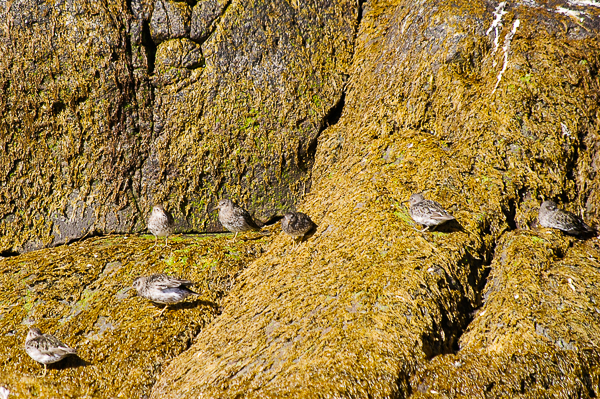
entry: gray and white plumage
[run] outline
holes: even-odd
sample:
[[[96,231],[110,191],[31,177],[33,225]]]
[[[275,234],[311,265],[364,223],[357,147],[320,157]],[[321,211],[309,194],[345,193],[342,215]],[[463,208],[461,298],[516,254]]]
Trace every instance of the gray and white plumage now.
[[[172,234],[174,230],[174,221],[172,216],[169,212],[165,210],[163,206],[159,204],[154,206],[151,214],[148,220],[147,226],[149,231],[155,236],[155,246],[159,237],[165,237],[165,245],[168,245],[168,236]]]
[[[57,362],[69,355],[77,353],[77,350],[66,345],[52,335],[48,334],[43,334],[37,327],[31,327],[25,341],[25,349],[28,355],[34,360],[44,365],[45,371],[44,376],[46,372],[46,365]]]
[[[304,236],[316,227],[316,224],[311,220],[309,216],[301,212],[292,212],[290,213],[286,213],[281,223],[282,231],[287,234],[291,236],[295,239],[299,237],[302,239]]]
[[[409,212],[413,220],[419,224],[426,226],[421,232],[441,224],[456,219],[444,209],[438,202],[431,200],[426,200],[420,193],[410,195],[409,204],[410,205]]]
[[[550,200],[548,200],[543,202],[539,209],[538,218],[540,225],[544,227],[558,229],[568,234],[578,236],[588,234],[594,232],[594,229],[589,226],[578,216],[570,212],[559,209],[556,203]]]
[[[218,219],[225,229],[235,233],[234,240],[239,232],[252,231],[260,230],[261,228],[247,211],[239,206],[234,202],[228,199],[221,199],[218,204],[213,210],[219,209]]]
[[[187,287],[196,284],[191,281],[174,277],[162,273],[148,276],[139,277],[134,280],[132,285],[137,291],[138,295],[151,301],[167,305],[161,312],[161,315],[169,304],[174,304],[185,300],[188,296],[193,295],[199,296],[200,295]]]

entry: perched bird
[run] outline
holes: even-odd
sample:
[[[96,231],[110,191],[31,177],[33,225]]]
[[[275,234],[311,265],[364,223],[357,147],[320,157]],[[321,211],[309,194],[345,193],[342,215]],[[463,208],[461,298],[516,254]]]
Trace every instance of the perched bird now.
[[[299,236],[301,242],[304,236],[316,227],[316,224],[311,220],[309,216],[301,212],[293,212],[285,214],[283,219],[281,225],[283,232],[291,236],[292,236],[294,243]]]
[[[137,291],[140,296],[149,300],[166,305],[159,314],[160,317],[168,306],[182,301],[190,295],[200,295],[187,287],[196,284],[190,281],[169,276],[161,273],[148,276],[139,277],[134,280],[132,285]]]
[[[262,228],[257,224],[246,210],[240,207],[232,201],[228,199],[221,199],[216,207],[210,210],[212,211],[219,209],[218,219],[223,226],[228,230],[235,233],[233,240],[234,242],[238,233],[252,230],[256,231]]]
[[[456,218],[447,212],[438,202],[431,200],[427,200],[419,193],[411,195],[409,202],[410,205],[409,212],[413,220],[419,224],[426,226],[424,229],[419,231],[423,232],[429,229],[429,227],[433,227],[454,219]]]
[[[154,247],[157,243],[158,237],[165,237],[165,245],[168,246],[168,236],[171,235],[174,229],[174,221],[172,216],[169,212],[165,210],[163,206],[159,204],[154,206],[151,214],[148,220],[147,226],[149,231],[155,236],[155,242]]]
[[[558,229],[570,235],[575,235],[575,236],[588,234],[594,232],[594,229],[584,223],[580,217],[570,212],[559,209],[556,203],[550,200],[547,200],[542,203],[540,207],[538,217],[540,225],[544,227]]]
[[[69,355],[77,353],[77,350],[69,347],[52,335],[48,334],[43,334],[37,327],[31,327],[25,341],[25,349],[28,355],[34,360],[44,365],[44,376],[46,375],[47,369],[46,365],[57,362]]]

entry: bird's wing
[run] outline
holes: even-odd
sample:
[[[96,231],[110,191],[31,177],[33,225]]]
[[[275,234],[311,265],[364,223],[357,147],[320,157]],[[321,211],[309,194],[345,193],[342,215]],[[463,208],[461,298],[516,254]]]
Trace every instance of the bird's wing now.
[[[584,233],[589,232],[595,231],[591,227],[586,224],[581,218],[574,214],[568,211],[563,211],[558,214],[561,223],[565,226],[569,226],[568,231]]]
[[[243,217],[246,223],[252,228],[257,230],[261,228],[252,217],[245,209],[238,207],[233,210],[234,215],[238,217]]]
[[[188,280],[178,278],[169,276],[165,274],[159,274],[159,275],[152,276],[156,278],[154,278],[150,281],[156,288],[161,289],[174,288],[182,286],[190,286],[195,284]]]
[[[427,201],[422,201],[424,209],[422,210],[429,214],[432,219],[441,220],[451,220],[456,218],[447,212],[440,204],[434,201],[430,200],[425,200]]]
[[[40,352],[49,354],[62,355],[77,353],[76,349],[70,348],[55,337],[49,334],[44,334],[41,336],[36,338],[37,342],[37,347]]]
[[[307,233],[311,230],[316,227],[316,224],[312,221],[308,215],[304,214],[300,214],[298,220],[298,224],[297,228],[303,232]]]

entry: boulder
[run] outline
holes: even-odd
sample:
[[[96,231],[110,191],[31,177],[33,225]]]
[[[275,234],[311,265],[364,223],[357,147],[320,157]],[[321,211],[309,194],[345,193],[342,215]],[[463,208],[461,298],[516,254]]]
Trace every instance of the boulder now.
[[[154,398],[323,397],[596,397],[600,394],[597,340],[600,243],[597,237],[576,238],[538,226],[539,203],[550,198],[598,229],[599,59],[600,9],[590,2],[382,1],[196,2],[191,15],[203,24],[187,36],[153,41],[151,34],[152,3],[137,0],[99,10],[84,3],[0,3],[0,89],[6,94],[0,101],[0,234],[3,256],[101,233],[141,231],[151,205],[162,202],[174,213],[178,231],[213,231],[222,229],[210,211],[219,198],[231,197],[264,222],[295,208],[310,215],[319,227],[297,246],[274,226],[234,244],[221,237],[202,242],[185,236],[170,249],[152,246],[152,237],[97,238],[1,260],[2,353],[0,384],[20,396],[149,396]],[[139,310],[153,306],[124,292],[136,275],[158,271],[176,273],[199,282],[215,307],[193,302],[175,309],[162,324]],[[81,349],[81,355],[51,369],[47,378],[36,379],[41,369],[19,349],[28,326],[35,324]],[[457,220],[424,232],[411,218],[405,201],[416,192],[441,203]]]
[[[215,23],[222,14],[229,1],[225,0],[203,0],[196,3],[193,8],[192,15],[190,38],[198,42],[202,42],[211,34],[214,29]]]
[[[335,3],[323,2],[299,8],[284,2],[235,3],[221,9],[220,27],[202,49],[188,40],[192,7],[185,2],[137,0],[99,8],[86,3],[60,2],[51,6],[31,0],[15,3],[0,2],[0,82],[6,101],[1,102],[0,145],[6,155],[0,158],[0,254],[13,254],[65,243],[91,234],[124,233],[143,230],[151,207],[160,202],[173,212],[179,231],[222,231],[222,227],[208,210],[221,197],[232,197],[265,222],[291,209],[310,187],[310,175],[318,136],[337,113],[351,58],[357,20],[357,4],[350,1]]]

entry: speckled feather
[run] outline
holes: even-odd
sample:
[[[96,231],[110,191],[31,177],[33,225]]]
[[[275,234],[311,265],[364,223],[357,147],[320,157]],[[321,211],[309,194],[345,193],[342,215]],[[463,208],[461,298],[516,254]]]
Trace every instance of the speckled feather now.
[[[140,296],[155,302],[165,304],[171,304],[180,302],[191,295],[200,295],[187,287],[196,284],[190,281],[169,276],[161,273],[148,276],[139,277],[134,280],[132,285],[137,291]]]
[[[34,360],[45,365],[57,362],[69,355],[77,353],[77,350],[66,345],[52,335],[48,334],[44,334],[37,328],[34,327],[30,329],[25,342],[25,349],[28,355]]]
[[[172,216],[169,212],[164,209],[162,205],[155,205],[149,218],[147,227],[150,232],[157,237],[167,237],[173,233],[174,227],[174,221]]]
[[[548,200],[543,202],[539,210],[538,218],[541,226],[545,227],[558,229],[570,235],[583,235],[595,232],[592,228],[583,222],[581,218],[570,212],[559,209],[556,203]]]
[[[427,227],[436,226],[456,218],[447,212],[438,202],[431,200],[427,200],[420,194],[413,194],[409,200],[409,206],[410,204],[409,212],[414,221]]]
[[[217,207],[219,210],[218,219],[225,229],[235,233],[253,230],[260,230],[261,228],[246,210],[240,207],[232,201],[227,199],[221,199]]]
[[[311,220],[309,216],[301,212],[293,212],[285,214],[283,219],[281,225],[283,232],[295,238],[302,237],[316,227],[316,224]]]

